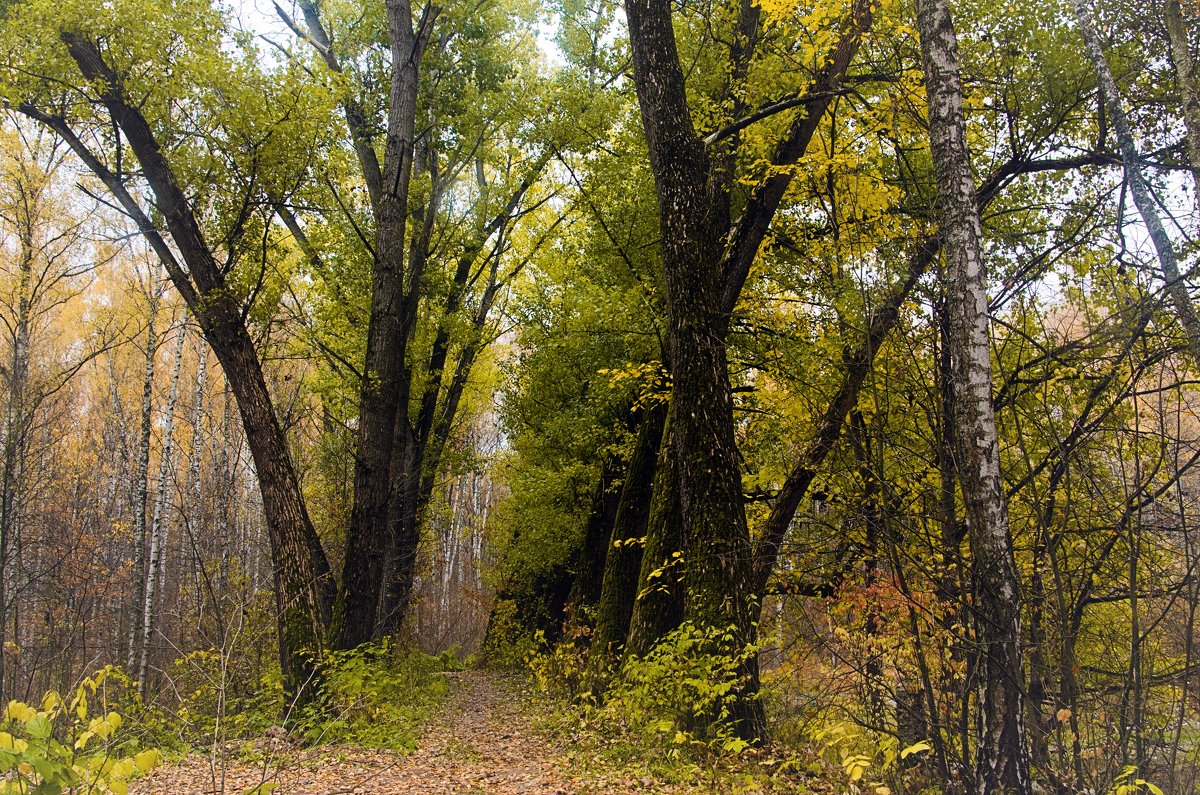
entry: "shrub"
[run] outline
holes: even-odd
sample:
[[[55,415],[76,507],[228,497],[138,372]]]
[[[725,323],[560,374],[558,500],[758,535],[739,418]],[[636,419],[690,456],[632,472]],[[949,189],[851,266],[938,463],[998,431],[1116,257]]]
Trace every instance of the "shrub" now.
[[[110,690],[126,691],[130,683],[118,669],[108,667],[85,679],[67,703],[57,692],[46,693],[39,709],[18,701],[11,701],[3,711],[0,734],[0,772],[3,782],[0,792],[39,795],[110,793],[122,795],[128,791],[128,780],[158,765],[162,757],[157,749],[141,749],[137,738],[123,728],[124,721],[120,713],[110,709]]]
[[[686,623],[667,636],[643,658],[633,657],[628,659],[607,693],[603,712],[613,719],[621,721],[669,756],[678,757],[683,749],[699,749],[724,754],[738,754],[749,745],[735,734],[731,710],[743,683],[745,665],[755,652],[754,646],[737,646],[732,632],[713,628],[702,629]]]
[[[360,647],[352,651],[327,653],[321,664],[322,677],[317,697],[292,721],[293,727],[307,743],[350,742],[365,746],[404,752],[413,750],[420,725],[432,707],[446,695],[448,688],[444,677],[438,675],[443,669],[442,660],[410,650],[395,649],[386,641],[378,645]]]
[[[493,607],[489,628],[485,642],[483,653],[484,658],[490,667],[506,670],[519,670],[525,665],[530,656],[538,652],[538,643],[520,617],[516,602],[509,599],[497,599]]]

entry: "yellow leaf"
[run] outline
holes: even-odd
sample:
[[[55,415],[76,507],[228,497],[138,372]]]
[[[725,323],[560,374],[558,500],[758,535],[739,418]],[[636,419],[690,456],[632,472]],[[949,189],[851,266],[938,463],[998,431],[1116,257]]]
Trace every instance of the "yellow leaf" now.
[[[148,749],[135,755],[134,760],[135,765],[142,773],[147,772],[158,766],[161,762],[161,753],[156,749]]]
[[[17,720],[23,723],[27,722],[36,716],[37,711],[25,703],[13,700],[7,705],[3,716],[12,720]]]
[[[118,761],[114,764],[109,772],[110,777],[117,780],[123,780],[127,779],[132,775],[136,768],[133,760],[126,758]]]
[[[904,759],[911,755],[922,752],[931,750],[932,746],[926,741],[920,741],[903,749],[900,753],[901,759]]]

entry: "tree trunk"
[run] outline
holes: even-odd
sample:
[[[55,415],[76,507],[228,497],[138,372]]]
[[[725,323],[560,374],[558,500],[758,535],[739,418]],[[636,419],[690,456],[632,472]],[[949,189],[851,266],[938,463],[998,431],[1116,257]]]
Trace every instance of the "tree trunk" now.
[[[982,253],[982,232],[965,133],[957,43],[948,0],[920,0],[917,15],[928,97],[930,138],[950,283],[947,290],[948,344],[953,368],[956,452],[972,554],[976,638],[980,647],[979,706],[976,776],[978,795],[1001,793],[1024,795],[1031,792],[1025,729],[1020,618],[1019,586],[1005,504],[992,395],[985,265]]]
[[[1104,55],[1099,38],[1093,26],[1085,0],[1073,0],[1075,20],[1084,41],[1086,53],[1097,75],[1102,99],[1117,140],[1130,192],[1146,227],[1157,255],[1167,292],[1185,334],[1192,357],[1200,364],[1200,319],[1191,301],[1187,285],[1179,271],[1177,254],[1159,214],[1157,204],[1142,173],[1137,145],[1122,104],[1118,88]],[[1188,140],[1190,155],[1192,140],[1190,126]]]
[[[591,626],[599,599],[609,550],[607,544],[612,532],[618,508],[619,492],[613,487],[614,481],[622,476],[622,462],[611,456],[606,456],[602,464],[580,545],[573,561],[573,577],[566,605],[568,625],[576,627]]]
[[[347,536],[342,580],[330,630],[331,643],[344,650],[370,641],[376,636],[385,571],[392,549],[392,528],[389,517],[397,422],[406,420],[412,377],[406,365],[407,347],[415,326],[417,293],[422,275],[416,265],[406,274],[406,236],[409,208],[409,189],[413,168],[416,112],[420,65],[435,10],[427,13],[415,31],[409,0],[386,0],[391,66],[386,142],[382,175],[370,157],[363,165],[366,181],[381,188],[371,193],[376,227],[370,313],[363,373],[354,482],[354,496]]]
[[[1188,40],[1187,26],[1178,0],[1166,0],[1164,14],[1170,46],[1170,53],[1183,106],[1183,115],[1186,132],[1186,145],[1195,191],[1195,198],[1200,204],[1200,91],[1197,86],[1195,66]]]
[[[132,606],[126,669],[132,675],[136,670],[140,653],[141,627],[147,577],[147,516],[150,451],[152,428],[153,391],[158,340],[156,324],[161,292],[157,278],[151,275],[148,286],[149,306],[147,324],[146,350],[138,445],[133,489],[134,599]]]
[[[19,530],[21,506],[23,501],[22,460],[25,453],[28,422],[27,396],[29,384],[31,316],[33,299],[34,227],[37,220],[30,215],[30,208],[27,204],[18,220],[18,292],[14,322],[11,328],[12,344],[6,383],[8,393],[4,424],[3,453],[0,475],[0,643],[5,638],[9,621],[8,608],[8,582],[10,575],[10,546],[16,542],[19,550]],[[5,682],[4,654],[0,654],[0,693],[14,693],[16,688]],[[16,637],[16,620],[14,607],[14,639],[19,645],[20,639]]]
[[[637,588],[625,651],[629,654],[643,656],[664,636],[678,627],[683,619],[683,597],[682,516],[672,434],[672,409],[669,404],[654,477],[651,501],[637,584]]]
[[[752,604],[752,551],[744,508],[725,340],[728,327],[722,270],[729,219],[727,197],[710,183],[710,161],[704,143],[694,134],[668,0],[627,0],[626,7],[637,93],[656,185],[667,304],[669,349],[672,370],[673,436],[683,520],[683,553],[686,563],[685,618],[704,630],[717,630],[733,639],[710,651],[734,655],[756,642],[757,606]],[[758,697],[757,657],[750,654],[735,694],[731,716],[739,736],[750,740],[763,737],[765,718]]]
[[[147,675],[150,656],[150,644],[155,627],[161,557],[165,552],[166,542],[168,481],[172,464],[175,420],[175,414],[186,334],[186,318],[178,330],[173,359],[173,364],[164,423],[163,437],[156,488],[155,502],[149,534],[149,551],[146,568],[143,601],[140,618],[140,639],[138,661],[136,672],[139,690],[143,697],[147,694],[149,684]]]
[[[591,665],[601,667],[623,650],[628,635],[636,597],[654,485],[667,411],[666,403],[659,403],[645,410],[633,454],[626,472],[605,557],[602,584],[590,652]]]
[[[188,476],[192,503],[190,511],[184,510],[183,522],[192,555],[195,597],[195,622],[198,628],[203,628],[204,612],[204,592],[206,585],[210,590],[210,595],[214,596],[214,610],[217,606],[215,596],[211,589],[211,582],[205,572],[206,561],[200,550],[197,538],[197,519],[203,509],[203,484],[201,476],[201,467],[204,449],[203,438],[205,406],[205,395],[207,387],[207,348],[202,342],[199,347],[192,422],[192,447],[189,455]]]

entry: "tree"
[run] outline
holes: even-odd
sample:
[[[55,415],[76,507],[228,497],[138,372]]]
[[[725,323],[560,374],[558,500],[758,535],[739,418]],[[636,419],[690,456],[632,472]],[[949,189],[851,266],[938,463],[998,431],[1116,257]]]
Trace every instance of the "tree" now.
[[[937,185],[943,246],[948,264],[946,302],[948,332],[946,341],[951,367],[956,470],[961,486],[972,553],[973,619],[980,650],[979,727],[977,740],[976,785],[978,793],[1031,793],[1026,734],[1019,584],[1005,502],[992,391],[986,266],[983,255],[983,238],[966,134],[957,41],[948,0],[921,0],[917,13],[929,110],[929,135]]]
[[[254,126],[279,132],[292,109],[290,99],[264,114],[216,115],[209,120],[229,134],[207,138],[209,148],[197,156],[220,166],[221,180],[233,204],[217,203],[209,213],[205,203],[215,199],[213,175],[177,148],[184,132],[170,113],[169,92],[197,79],[208,87],[242,85],[247,103],[263,96],[265,77],[246,83],[239,78],[239,64],[223,54],[219,41],[222,22],[209,8],[196,5],[149,14],[138,3],[114,7],[103,20],[95,20],[84,10],[31,2],[9,11],[3,48],[28,56],[30,42],[40,42],[38,63],[27,73],[6,71],[4,95],[12,107],[60,135],[147,241],[201,327],[233,390],[261,485],[277,582],[277,607],[281,660],[290,690],[299,695],[313,673],[312,656],[320,647],[333,592],[328,563],[306,510],[290,455],[246,320],[269,264],[255,258],[246,234],[264,222],[259,171],[267,160],[283,167],[287,163],[271,134],[262,139]],[[182,53],[212,55],[188,62],[197,70],[166,81],[172,67],[160,58],[186,40]],[[153,212],[143,205],[123,154],[127,146],[141,168],[138,176],[154,198]],[[240,290],[236,280],[248,268],[259,271],[248,292]],[[78,87],[65,103],[59,89],[63,83]],[[227,158],[226,141],[245,159]],[[170,245],[151,215],[162,218]],[[121,36],[135,29],[144,34],[134,39]],[[205,192],[194,182],[208,178]]]
[[[776,147],[770,161],[779,169],[755,188],[736,222],[731,216],[730,178],[725,158],[695,131],[668,2],[631,0],[626,5],[636,87],[658,197],[674,405],[687,407],[674,413],[672,427],[683,517],[686,576],[685,616],[700,626],[733,629],[738,644],[755,644],[752,548],[743,505],[726,345],[730,316],[794,171],[784,168],[802,157],[830,100],[829,92],[838,90],[872,16],[868,4],[853,6],[850,21],[797,106],[803,107]],[[760,9],[744,1],[738,13],[730,55],[731,75],[743,76],[759,37]],[[763,715],[756,699],[757,671],[752,657],[737,715],[740,735],[749,739],[762,735]],[[734,101],[735,120],[748,112]],[[725,130],[717,130],[710,144],[718,144]]]

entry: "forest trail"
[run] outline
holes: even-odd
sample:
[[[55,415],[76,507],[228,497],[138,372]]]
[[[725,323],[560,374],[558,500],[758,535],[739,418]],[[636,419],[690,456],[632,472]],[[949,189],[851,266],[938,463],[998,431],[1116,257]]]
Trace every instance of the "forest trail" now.
[[[446,674],[452,688],[438,715],[427,724],[416,751],[408,755],[341,745],[308,749],[286,748],[268,753],[264,762],[250,764],[233,759],[213,764],[207,756],[193,755],[176,764],[164,766],[130,788],[131,795],[241,795],[248,791],[284,795],[559,795],[678,791],[671,788],[653,788],[649,781],[564,770],[565,756],[559,742],[532,726],[527,700],[510,680],[486,672],[470,671]]]

